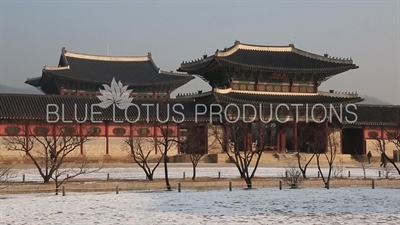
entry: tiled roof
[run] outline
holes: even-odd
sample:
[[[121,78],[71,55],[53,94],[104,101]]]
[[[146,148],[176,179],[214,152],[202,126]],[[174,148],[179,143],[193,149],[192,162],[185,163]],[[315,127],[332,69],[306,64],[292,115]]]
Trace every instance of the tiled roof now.
[[[327,73],[331,75],[358,68],[351,59],[346,59],[332,58],[327,55],[322,56],[307,52],[296,48],[292,45],[286,46],[260,46],[244,44],[235,41],[235,45],[222,51],[217,51],[215,55],[192,62],[185,62],[181,64],[179,71],[193,73],[200,73],[207,70],[210,71],[215,63],[216,62],[222,66],[233,66],[238,68],[272,72],[299,73]]]
[[[160,120],[166,120],[166,104],[170,103],[170,120],[174,115],[177,121],[182,119],[181,115],[174,112],[172,108],[176,104],[176,111],[181,112],[185,115],[185,121],[194,121],[197,104],[210,104],[210,102],[202,101],[203,98],[214,99],[218,102],[228,103],[250,104],[269,103],[285,103],[289,104],[302,103],[344,103],[355,102],[361,100],[358,98],[343,98],[323,96],[304,96],[266,95],[254,95],[235,93],[230,93],[226,94],[216,93],[213,95],[201,97],[198,99],[171,99],[167,102],[162,100],[150,99],[135,99],[131,102],[140,108],[140,121],[146,122],[147,112],[148,110],[150,120],[154,121],[157,120],[157,110],[155,106],[151,106],[147,109],[146,104],[159,104]],[[54,104],[58,107],[58,114],[61,118],[62,113],[61,110],[64,109],[64,118],[67,120],[75,120],[75,106],[78,121],[86,118],[90,122],[91,105],[101,103],[97,97],[87,97],[44,95],[4,94],[0,94],[0,120],[46,120],[47,105],[51,106],[49,112],[55,109]],[[343,118],[347,116],[347,120],[343,119],[343,124],[368,125],[391,125],[398,126],[400,123],[400,106],[376,105],[372,105],[356,104],[357,109],[351,108],[351,112],[356,114],[357,118],[343,109]],[[94,107],[95,112],[99,112],[101,114],[94,114],[94,120],[99,121],[113,121],[113,107],[111,106],[105,109],[98,107]],[[127,112],[127,117],[131,120],[135,120],[138,116],[137,108],[130,106]],[[115,120],[125,120],[125,111],[115,108]],[[198,121],[210,122],[209,113],[202,115],[198,114]],[[204,107],[198,107],[198,112],[204,112]],[[54,114],[49,114],[51,120],[55,120]],[[212,118],[215,122],[220,117],[216,116]],[[87,106],[87,116],[85,113],[85,103]],[[177,105],[182,103],[183,109]],[[346,121],[354,121],[356,118],[355,122],[349,123]],[[206,111],[210,111],[209,105]]]
[[[82,81],[88,81],[93,83],[108,84],[114,78],[124,84],[131,85],[146,85],[161,84],[178,83],[183,84],[195,78],[187,74],[176,73],[161,71],[156,66],[151,58],[151,54],[141,57],[117,57],[88,55],[84,54],[69,52],[63,48],[58,67],[45,67],[42,73],[54,76],[59,76],[64,78]],[[37,84],[37,80],[28,80],[27,83],[33,85]]]
[[[348,117],[348,121],[356,121],[351,124],[360,125],[388,125],[399,126],[400,122],[400,106],[388,105],[377,105],[357,104],[357,109],[351,108],[351,112],[355,113],[358,116],[356,116],[345,111],[343,115]],[[343,124],[349,124],[344,118],[343,120]]]
[[[216,98],[219,101],[228,103],[249,104],[325,104],[342,104],[359,102],[364,100],[356,94],[340,94],[323,92],[315,93],[288,93],[270,92],[240,91],[230,91],[229,89],[225,91],[223,90],[218,90],[215,92]]]
[[[86,117],[88,122],[91,120],[91,109],[92,105],[99,104],[100,100],[96,97],[83,97],[69,96],[47,95],[34,95],[12,94],[0,94],[0,120],[5,119],[10,120],[14,119],[41,120],[46,120],[47,116],[47,108],[49,105],[49,112],[55,112],[57,104],[60,123],[62,116],[62,110],[63,108],[65,120],[82,120]],[[193,99],[183,100],[170,99],[166,101],[165,100],[149,99],[145,100],[139,99],[135,99],[131,102],[140,108],[140,121],[146,121],[148,111],[150,120],[155,121],[159,118],[159,120],[167,120],[167,104],[170,106],[169,117],[171,121],[173,115],[177,121],[182,120],[182,115],[175,112],[182,112],[185,116],[185,121],[193,121],[195,118],[195,102]],[[103,109],[97,106],[93,108],[95,112],[99,112],[101,114],[92,114],[95,121],[113,121],[113,109],[112,105],[107,108]],[[136,106],[130,106],[127,111],[127,117],[132,121],[139,117]],[[126,120],[125,111],[116,107],[115,112],[115,120]],[[202,116],[198,115],[198,121],[205,121],[210,119],[207,115]],[[56,114],[48,114],[51,121],[57,120]],[[147,109],[146,104],[155,104]],[[156,104],[159,104],[159,110],[157,110]],[[85,105],[86,103],[87,115],[85,112]],[[173,109],[175,104],[175,111]],[[183,108],[179,104],[182,104]]]

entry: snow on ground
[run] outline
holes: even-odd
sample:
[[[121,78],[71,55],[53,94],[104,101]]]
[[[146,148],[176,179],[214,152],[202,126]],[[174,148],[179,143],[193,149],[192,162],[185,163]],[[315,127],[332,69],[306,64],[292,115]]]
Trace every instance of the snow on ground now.
[[[76,225],[85,224],[207,224],[329,224],[397,224],[400,220],[400,189],[391,189],[347,188],[321,189],[309,188],[292,190],[288,189],[281,190],[266,188],[249,190],[235,189],[231,192],[224,190],[201,191],[183,190],[180,194],[176,191],[138,191],[122,192],[118,195],[110,193],[69,193],[65,196],[49,194],[0,195],[0,223],[16,225],[21,224],[72,224]]]
[[[85,174],[79,176],[79,178],[92,178],[105,180],[108,174],[110,175],[110,179],[145,179],[145,174],[141,168],[131,165],[133,166],[128,167],[104,168],[95,173]],[[220,172],[222,178],[238,178],[239,174],[237,168],[233,166],[224,166],[222,167],[217,165],[213,166],[199,166],[197,169],[197,177],[211,177],[218,178],[218,172]],[[33,169],[15,169],[15,176],[14,181],[22,181],[22,176],[25,175],[25,181],[28,182],[30,181],[41,182],[42,180],[36,169],[32,168]],[[169,178],[182,178],[184,171],[187,178],[192,176],[192,169],[191,164],[178,165],[170,164],[169,167]],[[286,169],[282,168],[259,167],[256,172],[255,176],[260,177],[278,177],[284,175]],[[347,168],[343,168],[341,173],[343,177],[347,177],[349,171],[352,178],[363,177],[363,170],[359,167],[351,167]],[[379,167],[377,168],[366,168],[366,176],[369,178],[378,178],[379,174]],[[163,163],[155,170],[154,178],[163,178],[164,176]],[[318,168],[308,168],[307,173],[309,177],[317,177],[318,173]],[[394,177],[398,177],[394,171],[389,174]],[[322,172],[327,175],[327,169],[323,167]],[[381,176],[383,177],[385,172],[381,170]],[[337,167],[335,171],[340,171]],[[340,176],[338,172],[335,173]]]

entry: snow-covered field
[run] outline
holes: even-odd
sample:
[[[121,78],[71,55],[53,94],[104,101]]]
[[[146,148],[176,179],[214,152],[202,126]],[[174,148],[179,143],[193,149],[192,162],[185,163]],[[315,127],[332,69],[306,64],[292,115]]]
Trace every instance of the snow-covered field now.
[[[81,178],[92,178],[105,180],[108,173],[111,179],[145,179],[145,175],[141,168],[134,166],[126,167],[104,168],[95,173],[85,174],[78,177]],[[217,178],[219,172],[222,178],[237,178],[239,175],[237,168],[233,166],[221,166],[223,167],[216,166],[199,166],[197,169],[197,177],[212,177]],[[33,181],[38,182],[42,181],[37,169],[32,168],[30,169],[15,169],[15,176],[14,181],[22,181],[22,176],[25,175],[25,182]],[[183,178],[183,172],[188,179],[192,174],[192,168],[190,164],[177,166],[172,164],[169,167],[169,178]],[[259,167],[256,172],[256,177],[275,177],[282,176],[286,172],[284,168]],[[340,176],[340,174],[344,177],[348,177],[348,170],[352,178],[363,177],[363,170],[359,167],[351,167],[349,168],[341,168],[342,172],[338,173],[340,169],[336,168],[336,175]],[[369,178],[378,178],[379,174],[379,168],[366,168],[366,176]],[[161,163],[155,172],[154,178],[164,178],[164,173],[163,166]],[[318,168],[307,168],[307,175],[310,177],[317,177],[318,173]],[[391,171],[389,175],[394,178],[398,177],[395,171]],[[381,176],[384,176],[385,171],[381,170]],[[325,167],[322,172],[326,173],[327,169]]]
[[[335,224],[399,224],[400,218],[400,189],[340,188],[328,189],[317,189],[309,188],[292,190],[288,189],[281,190],[265,188],[249,190],[235,189],[231,192],[227,190],[200,191],[184,190],[180,193],[173,191],[138,191],[122,192],[118,195],[114,193],[69,193],[65,196],[50,194],[0,195],[0,223],[16,225],[21,224],[75,224],[195,224]]]

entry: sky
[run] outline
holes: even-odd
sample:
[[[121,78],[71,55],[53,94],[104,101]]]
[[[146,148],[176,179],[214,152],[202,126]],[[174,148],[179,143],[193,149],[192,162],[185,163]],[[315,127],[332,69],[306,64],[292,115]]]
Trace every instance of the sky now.
[[[320,90],[335,90],[373,96],[392,104],[400,104],[400,45],[400,16],[400,1],[235,1],[105,1],[10,1],[0,0],[0,48],[0,84],[16,87],[26,87],[25,80],[30,77],[39,77],[44,66],[57,66],[62,46],[70,51],[91,54],[123,56],[143,56],[150,52],[157,66],[163,70],[169,71],[178,69],[182,61],[188,61],[199,58],[204,54],[213,55],[216,50],[232,46],[235,40],[245,43],[263,45],[287,45],[293,43],[296,48],[322,55],[326,53],[332,56],[346,58],[351,57],[360,68],[337,75],[321,85]],[[211,89],[208,84],[196,78],[177,90],[175,94]]]

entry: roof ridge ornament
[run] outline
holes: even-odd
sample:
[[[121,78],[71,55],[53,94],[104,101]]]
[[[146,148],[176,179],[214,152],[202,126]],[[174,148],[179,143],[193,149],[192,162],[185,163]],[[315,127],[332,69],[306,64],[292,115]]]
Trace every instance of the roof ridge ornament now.
[[[151,52],[149,58],[149,54],[145,56],[116,56],[100,55],[88,54],[82,53],[72,52],[65,50],[64,56],[69,57],[75,58],[92,60],[105,61],[118,61],[127,62],[142,61],[146,61],[151,60]]]

